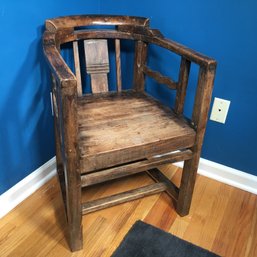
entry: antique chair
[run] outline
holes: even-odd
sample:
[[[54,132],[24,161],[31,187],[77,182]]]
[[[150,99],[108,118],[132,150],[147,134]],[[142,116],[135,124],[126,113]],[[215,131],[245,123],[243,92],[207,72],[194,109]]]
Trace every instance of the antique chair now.
[[[53,97],[55,118],[56,152],[57,170],[63,197],[68,225],[70,247],[73,252],[82,248],[82,227],[81,223],[82,215],[131,200],[164,191],[175,200],[177,213],[182,216],[187,215],[189,212],[203,139],[205,131],[211,97],[216,66],[216,61],[166,38],[157,30],[149,28],[149,19],[141,17],[117,16],[83,15],[79,16],[60,17],[46,21],[46,30],[43,37],[44,52],[52,73]],[[126,192],[84,203],[81,202],[81,188],[130,175],[145,171],[156,183]],[[147,67],[147,58],[151,53],[149,47],[152,44],[171,51],[181,58],[177,82]],[[165,84],[171,90],[175,90],[176,94],[173,109],[164,106],[145,92],[146,77],[150,77],[160,84]],[[184,117],[184,105],[191,63],[199,65],[198,82],[191,119]],[[160,165],[180,161],[184,161],[181,183],[179,188],[170,182],[157,168]],[[134,59],[133,74],[122,73],[121,44],[127,40],[133,40]],[[108,78],[110,66],[108,47],[111,43],[115,51],[115,80]],[[60,52],[63,45],[72,45],[73,63],[68,66]],[[133,84],[130,90],[123,90],[122,76],[133,76]],[[91,84],[91,92],[84,93],[83,88],[87,77]],[[116,81],[116,91],[109,91],[108,81]]]

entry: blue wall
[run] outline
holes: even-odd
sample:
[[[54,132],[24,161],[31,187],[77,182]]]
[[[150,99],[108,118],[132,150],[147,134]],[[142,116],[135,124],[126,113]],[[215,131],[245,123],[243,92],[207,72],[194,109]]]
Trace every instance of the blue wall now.
[[[50,86],[48,80],[48,73],[42,53],[41,41],[44,19],[52,17],[71,14],[88,13],[100,13],[138,15],[150,17],[152,26],[158,28],[167,36],[201,52],[216,58],[218,62],[218,68],[215,84],[214,95],[231,101],[231,105],[227,120],[225,125],[209,121],[202,156],[207,159],[257,175],[257,135],[257,74],[256,70],[257,64],[257,4],[255,0],[218,1],[190,0],[174,1],[154,0],[129,1],[105,0],[69,1],[65,0],[13,1],[2,0],[0,4],[0,54],[1,58],[0,69],[1,73],[0,86],[0,194],[5,191],[54,156],[54,139],[49,97]],[[152,93],[167,103],[169,98],[163,88]],[[166,61],[159,65],[161,69],[167,69]],[[194,77],[191,82],[195,82]]]
[[[99,13],[99,1],[90,0],[84,1],[80,1],[54,0],[37,0],[39,1],[27,0],[21,1],[17,0],[11,1],[5,0],[1,0],[0,5],[0,54],[1,58],[0,67],[1,74],[0,79],[0,194],[4,192],[37,168],[54,156],[54,141],[53,124],[51,113],[49,92],[50,92],[49,76],[42,52],[41,39],[45,19],[52,17],[71,14],[87,13]]]
[[[257,175],[257,95],[257,7],[257,2],[254,0],[237,0],[233,1],[223,0],[212,1],[198,0],[193,1],[189,0],[176,1],[172,0],[161,0],[157,1],[149,0],[131,0],[129,1],[101,0],[101,13],[136,15],[146,16],[151,18],[151,26],[158,28],[167,36],[207,55],[214,57],[218,62],[218,67],[213,96],[222,98],[232,101],[227,119],[226,124],[220,124],[209,120],[202,153],[202,157],[249,173]],[[155,91],[153,95],[168,98],[166,92],[163,95],[163,88],[159,92]],[[169,63],[166,62],[162,65],[168,67]],[[193,77],[192,82],[196,82]]]

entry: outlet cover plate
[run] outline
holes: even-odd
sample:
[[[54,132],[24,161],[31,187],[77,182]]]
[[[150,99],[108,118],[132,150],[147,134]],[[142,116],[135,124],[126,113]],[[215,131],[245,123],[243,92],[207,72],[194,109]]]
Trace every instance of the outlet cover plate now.
[[[210,116],[210,120],[211,120],[225,124],[223,123],[225,123],[229,108],[230,104],[230,101],[215,97],[214,100],[214,101],[211,114]]]

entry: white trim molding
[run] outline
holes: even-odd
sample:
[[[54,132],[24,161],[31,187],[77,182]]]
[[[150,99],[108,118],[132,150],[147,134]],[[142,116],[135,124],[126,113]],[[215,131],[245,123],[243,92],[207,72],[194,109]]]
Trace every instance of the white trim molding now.
[[[1,195],[0,196],[0,219],[14,208],[48,181],[56,174],[56,161],[55,157],[54,157],[41,166],[22,180]]]
[[[52,159],[51,159],[29,175],[19,182],[14,186],[0,196],[0,219],[9,212],[53,177],[56,173],[56,160],[54,156]],[[202,175],[221,182],[241,189],[252,193],[257,195],[257,176],[252,175],[245,172],[228,167],[202,158],[201,157],[199,165],[198,174]],[[183,167],[183,162],[178,162],[180,163],[175,163],[176,166]]]
[[[202,175],[207,177],[221,182],[235,187],[249,192],[255,194],[257,194],[257,176],[252,175],[248,173],[223,165],[218,163],[207,160],[206,159],[200,158],[199,166],[198,170],[198,174]],[[175,164],[176,166],[183,167],[183,162],[180,162]]]

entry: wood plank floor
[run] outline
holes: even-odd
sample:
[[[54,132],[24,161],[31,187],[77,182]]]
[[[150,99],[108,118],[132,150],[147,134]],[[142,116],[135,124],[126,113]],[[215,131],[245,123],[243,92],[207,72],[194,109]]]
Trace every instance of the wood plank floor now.
[[[46,184],[6,216],[0,220],[0,256],[21,257],[48,256],[59,257],[74,256],[97,257],[101,256],[109,257],[119,244],[136,220],[142,220],[195,244],[210,250],[222,256],[241,257],[257,257],[257,196],[198,175],[190,214],[182,218],[177,215],[172,202],[168,196],[164,193],[137,200],[83,216],[84,250],[75,253],[71,253],[64,235],[65,220],[59,187],[55,178]],[[92,187],[87,190],[83,196],[87,199],[91,199],[130,189],[151,183],[151,179],[146,174],[137,174],[137,175],[110,183]],[[162,171],[176,183],[180,180],[181,170],[170,165],[161,167]]]

